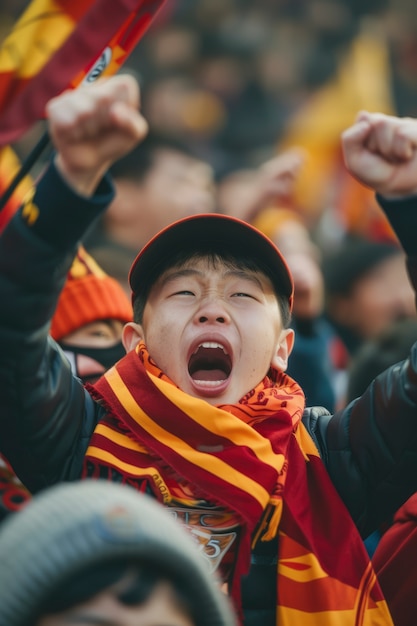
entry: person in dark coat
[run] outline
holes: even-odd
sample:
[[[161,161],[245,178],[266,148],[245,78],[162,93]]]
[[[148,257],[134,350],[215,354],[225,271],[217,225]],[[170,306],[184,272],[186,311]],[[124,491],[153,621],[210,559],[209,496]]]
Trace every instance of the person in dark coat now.
[[[393,623],[362,540],[385,520],[417,489],[417,344],[412,347],[409,359],[379,376],[362,396],[333,416],[323,408],[306,408],[302,387],[285,373],[295,334],[290,325],[294,283],[282,254],[264,234],[240,219],[211,213],[187,217],[168,226],[143,247],[129,271],[135,320],[124,326],[123,341],[127,354],[93,385],[83,386],[49,335],[50,321],[82,234],[113,199],[113,186],[106,173],[111,163],[144,137],[147,126],[139,111],[139,89],[133,77],[121,75],[56,97],[47,105],[48,128],[57,153],[33,194],[9,223],[0,240],[0,385],[2,450],[25,485],[35,493],[60,480],[99,479],[125,483],[163,503],[192,534],[212,571],[217,572],[233,602],[242,624],[287,625],[297,621],[318,624],[355,624],[361,619],[386,626]],[[363,113],[342,138],[349,171],[374,188],[407,253],[411,280],[417,285],[417,247],[416,122]]]

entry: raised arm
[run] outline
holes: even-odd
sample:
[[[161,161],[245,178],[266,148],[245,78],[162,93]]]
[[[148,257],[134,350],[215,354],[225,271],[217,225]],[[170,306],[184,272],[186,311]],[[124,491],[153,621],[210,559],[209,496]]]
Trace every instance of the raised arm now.
[[[108,79],[103,79],[96,84],[81,87],[77,92],[69,91],[53,99],[48,103],[46,111],[51,139],[57,151],[56,164],[64,178],[80,195],[92,195],[98,184],[113,162],[125,155],[147,134],[147,123],[139,112],[140,96],[138,84],[131,76],[121,75]]]
[[[383,521],[388,519],[395,511],[417,488],[417,344],[413,345],[407,360],[390,368],[374,380],[364,394],[343,410],[330,417],[322,416],[308,425],[318,438],[324,460],[334,483],[364,536],[370,533]],[[362,112],[353,125],[342,135],[342,144],[347,168],[360,182],[374,189],[381,206],[390,221],[399,240],[407,255],[407,266],[411,282],[416,290],[417,282],[417,120]]]
[[[16,214],[0,237],[0,407],[0,447],[23,482],[33,490],[61,478],[62,470],[70,477],[80,438],[89,436],[86,417],[89,401],[80,382],[72,376],[70,367],[62,353],[48,335],[51,318],[80,240],[89,226],[113,199],[114,193],[110,179],[103,177],[110,164],[132,148],[147,133],[147,126],[139,111],[139,88],[131,76],[118,76],[61,95],[50,102],[47,108],[49,132],[57,154],[36,186],[34,197],[28,197],[21,210]]]
[[[371,188],[380,195],[389,198],[400,198],[417,194],[417,119],[403,118],[376,113],[370,113],[362,111],[358,115],[355,123],[342,134],[342,145],[346,167],[351,174],[361,183]]]

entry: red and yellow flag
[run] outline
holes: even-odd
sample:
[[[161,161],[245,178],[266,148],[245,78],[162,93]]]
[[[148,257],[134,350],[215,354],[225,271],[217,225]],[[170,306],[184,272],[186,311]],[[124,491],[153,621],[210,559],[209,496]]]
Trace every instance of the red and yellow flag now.
[[[33,0],[4,42],[0,50],[0,145],[11,144],[36,121],[43,118],[46,101],[65,90],[73,88],[83,81],[91,81],[101,75],[112,75],[120,68],[145,32],[165,0]]]
[[[147,29],[165,0],[33,0],[17,22],[13,29],[0,48],[0,147],[0,199],[3,198],[20,167],[19,159],[9,144],[15,141],[35,122],[43,117],[45,103],[65,89],[73,89],[85,80],[91,82],[103,75],[109,76],[115,74],[125,61]],[[0,232],[21,203],[32,182],[29,176],[25,176],[6,203],[0,207]]]

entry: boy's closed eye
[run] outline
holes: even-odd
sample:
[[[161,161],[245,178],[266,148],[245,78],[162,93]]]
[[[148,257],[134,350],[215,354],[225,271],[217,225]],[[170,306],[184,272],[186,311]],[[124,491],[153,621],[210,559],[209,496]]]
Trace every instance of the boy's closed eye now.
[[[248,293],[244,292],[237,292],[233,294],[232,293],[232,297],[249,298],[256,299],[256,296],[253,294]]]
[[[195,294],[193,291],[185,289],[181,289],[181,290],[176,291],[171,295],[175,296],[179,295],[194,296]]]

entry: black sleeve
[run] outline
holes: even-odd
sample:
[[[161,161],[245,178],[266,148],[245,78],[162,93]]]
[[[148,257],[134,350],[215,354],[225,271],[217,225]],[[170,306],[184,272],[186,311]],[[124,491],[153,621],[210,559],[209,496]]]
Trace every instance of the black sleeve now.
[[[319,449],[333,482],[363,535],[367,536],[380,524],[390,518],[396,510],[417,488],[417,344],[411,347],[409,358],[393,366],[374,380],[363,395],[343,410],[331,416],[324,412],[308,415],[304,420]],[[377,197],[407,255],[407,267],[412,285],[417,289],[417,196],[398,200],[389,200]]]
[[[33,199],[29,197],[21,209],[12,219],[0,237],[0,418],[1,430],[0,447],[22,481],[33,491],[59,479],[64,474],[73,472],[80,439],[85,436],[85,418],[88,405],[91,415],[91,402],[79,380],[73,377],[69,364],[59,347],[49,336],[50,321],[80,239],[87,227],[106,208],[114,193],[110,180],[104,180],[93,198],[89,199],[77,195],[66,185],[52,164],[38,183]]]

